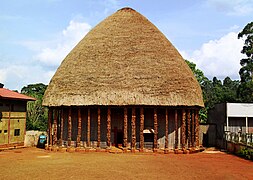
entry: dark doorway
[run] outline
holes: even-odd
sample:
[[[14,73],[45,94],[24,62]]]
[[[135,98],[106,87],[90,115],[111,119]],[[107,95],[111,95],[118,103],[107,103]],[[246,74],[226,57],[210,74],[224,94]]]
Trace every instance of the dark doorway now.
[[[122,147],[123,141],[123,131],[122,130],[117,128],[118,127],[114,127],[114,143],[111,145],[118,147]]]
[[[144,148],[148,149],[152,149],[153,148],[154,138],[154,134],[152,133],[144,133]]]

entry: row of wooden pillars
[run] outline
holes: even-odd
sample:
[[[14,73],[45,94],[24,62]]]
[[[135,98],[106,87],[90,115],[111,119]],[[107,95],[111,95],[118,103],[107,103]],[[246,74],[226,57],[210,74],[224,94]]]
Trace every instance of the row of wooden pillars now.
[[[199,109],[174,109],[175,138],[174,149],[178,149],[179,141],[183,150],[186,149],[195,148],[199,146]],[[71,148],[72,134],[72,107],[56,108],[50,106],[48,113],[48,130],[49,138],[48,145],[53,146],[62,145],[63,141],[63,134],[64,112],[68,110],[68,133],[67,146]],[[131,124],[131,149],[133,152],[136,148],[136,107],[131,107],[132,111]],[[123,147],[127,149],[128,139],[128,107],[124,107],[123,134]],[[144,146],[144,120],[145,122],[144,113],[144,108],[139,106],[140,112],[140,129],[139,133],[140,137],[140,146],[139,150],[143,152]],[[156,106],[153,110],[154,117],[153,118],[154,133],[153,148],[155,152],[158,148],[158,119],[157,110]],[[106,144],[109,149],[111,145],[111,107],[107,107],[107,123]],[[81,112],[81,107],[78,107],[77,117],[78,121],[76,144],[76,147],[80,147],[81,145],[82,119]],[[101,138],[101,112],[100,107],[97,107],[97,148],[100,148]],[[169,134],[168,130],[169,124],[169,113],[168,108],[165,108],[165,150],[168,150],[169,140],[168,138]],[[91,111],[89,107],[87,107],[87,132],[86,147],[90,147],[90,139]],[[60,116],[60,139],[57,138],[57,132],[58,120]],[[181,119],[181,128],[180,139],[179,138],[179,122]],[[179,112],[181,114],[179,117]]]

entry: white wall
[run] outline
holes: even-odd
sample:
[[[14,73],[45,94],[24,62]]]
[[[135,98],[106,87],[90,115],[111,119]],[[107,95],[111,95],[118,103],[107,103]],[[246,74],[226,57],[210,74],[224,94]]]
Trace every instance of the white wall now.
[[[253,117],[253,103],[227,103],[227,117]]]

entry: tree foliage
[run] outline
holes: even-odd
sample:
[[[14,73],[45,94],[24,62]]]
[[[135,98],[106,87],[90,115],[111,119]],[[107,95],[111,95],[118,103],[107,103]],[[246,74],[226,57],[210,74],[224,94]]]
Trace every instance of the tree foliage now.
[[[47,86],[41,83],[37,84],[31,84],[22,88],[21,93],[32,97],[36,98],[36,101],[32,102],[28,102],[27,107],[27,121],[26,126],[27,130],[38,130],[45,131],[47,128],[47,108],[46,108],[42,106],[42,102],[43,96]]]
[[[246,58],[241,59],[240,62],[241,66],[242,66],[239,72],[241,80],[241,84],[238,90],[238,94],[242,101],[247,102],[253,102],[253,82],[252,84],[253,76],[253,22],[249,22],[244,28],[238,35],[238,38],[245,38],[244,45],[241,52],[242,53],[246,55]]]
[[[208,110],[214,107],[215,104],[229,102],[237,102],[241,101],[237,98],[237,93],[240,82],[237,80],[232,80],[228,77],[226,77],[223,81],[223,82],[216,77],[215,77],[211,80],[208,79],[201,70],[197,69],[195,64],[187,60],[186,61],[200,85],[202,90],[204,103],[205,104],[205,108],[201,109],[199,114],[201,123],[202,122],[207,122],[208,114]]]

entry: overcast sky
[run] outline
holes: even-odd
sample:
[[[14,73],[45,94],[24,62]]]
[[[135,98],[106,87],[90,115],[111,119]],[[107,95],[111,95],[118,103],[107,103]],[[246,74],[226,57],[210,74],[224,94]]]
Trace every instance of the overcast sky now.
[[[179,51],[183,57],[197,64],[197,67],[203,71],[207,77],[211,78],[215,76],[221,79],[228,76],[234,79],[239,79],[238,73],[240,66],[239,62],[243,56],[240,52],[243,45],[243,40],[237,40],[237,33],[242,30],[247,23],[253,21],[253,0],[155,0],[55,0],[0,0],[0,82],[4,83],[6,88],[19,90],[24,86],[29,84],[42,82],[48,84],[60,63],[71,50],[85,35],[90,30],[97,24],[105,18],[119,9],[127,6],[132,8],[139,12],[147,18],[163,32]]]

